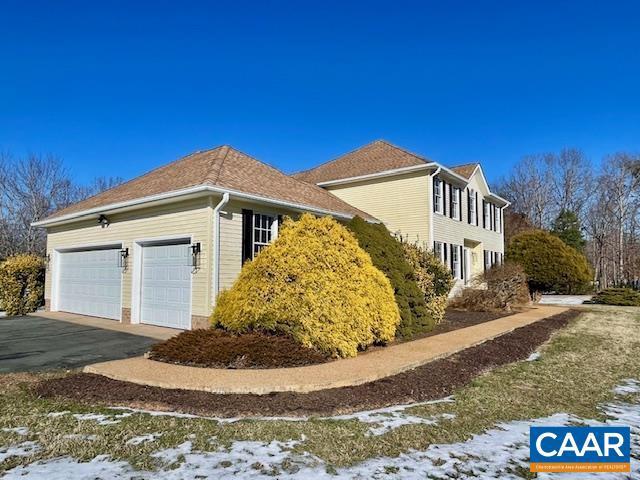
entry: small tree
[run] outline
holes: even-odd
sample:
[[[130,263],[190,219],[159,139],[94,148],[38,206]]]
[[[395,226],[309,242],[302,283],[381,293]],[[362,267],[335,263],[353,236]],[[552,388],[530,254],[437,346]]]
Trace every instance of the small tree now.
[[[561,239],[564,243],[580,252],[583,252],[586,242],[583,236],[580,220],[574,212],[567,210],[562,210],[554,222],[551,233]]]
[[[356,217],[346,224],[356,237],[359,244],[371,257],[374,266],[384,273],[390,281],[393,288],[402,319],[396,333],[397,336],[407,339],[419,334],[432,330],[436,323],[426,306],[424,295],[417,284],[413,268],[406,260],[401,242],[394,237],[383,224],[371,224],[359,217]]]
[[[0,309],[4,309],[8,315],[24,315],[34,311],[43,303],[44,285],[44,263],[42,259],[34,255],[20,254],[8,258],[0,264]]]
[[[278,332],[290,335],[304,345],[337,356],[356,356],[358,349],[376,342],[386,342],[393,339],[400,317],[389,280],[372,264],[370,256],[360,248],[357,241],[347,229],[331,218],[317,218],[305,213],[297,222],[287,218],[280,231],[278,238],[253,260],[245,263],[238,278],[230,290],[220,293],[211,323],[238,333],[253,330]]]
[[[531,292],[547,292],[552,291],[563,294],[581,293],[589,290],[592,279],[592,271],[584,255],[566,244],[557,237],[547,232],[539,230],[520,234],[513,238],[507,249],[506,258],[523,266],[527,275]]]

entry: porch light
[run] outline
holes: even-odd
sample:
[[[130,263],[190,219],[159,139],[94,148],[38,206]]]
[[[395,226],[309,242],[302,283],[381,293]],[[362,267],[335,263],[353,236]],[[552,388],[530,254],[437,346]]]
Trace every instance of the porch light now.
[[[119,267],[122,268],[126,269],[127,267],[128,260],[129,254],[129,250],[128,248],[124,248],[120,250],[119,261]]]
[[[43,262],[44,262],[45,268],[46,270],[49,266],[50,262],[51,259],[50,254],[47,254],[42,257]]]
[[[100,215],[98,219],[98,224],[103,228],[109,226],[109,221],[105,215]]]
[[[197,268],[199,264],[199,259],[201,251],[201,244],[202,243],[198,242],[197,243],[190,245],[191,255],[191,265],[193,268]]]

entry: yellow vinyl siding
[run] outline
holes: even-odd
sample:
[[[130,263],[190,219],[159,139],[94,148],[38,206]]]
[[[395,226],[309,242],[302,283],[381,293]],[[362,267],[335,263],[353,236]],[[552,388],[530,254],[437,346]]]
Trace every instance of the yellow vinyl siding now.
[[[399,233],[408,238],[409,242],[417,242],[421,245],[431,245],[429,223],[431,214],[430,185],[430,178],[427,172],[422,171],[390,177],[379,178],[346,185],[339,185],[326,187],[329,191],[348,203],[372,215],[382,221],[392,233]]]
[[[47,253],[52,254],[53,250],[119,242],[123,242],[123,248],[129,248],[130,257],[122,278],[122,308],[131,308],[131,301],[133,253],[133,244],[135,240],[182,235],[193,236],[193,242],[201,242],[200,268],[193,273],[192,290],[192,314],[207,316],[211,310],[211,283],[212,275],[211,266],[212,212],[210,198],[204,198],[172,203],[156,207],[141,209],[125,213],[109,215],[110,225],[104,228],[99,226],[96,219],[87,220],[61,226],[48,228]],[[47,268],[45,298],[51,299],[51,268]]]

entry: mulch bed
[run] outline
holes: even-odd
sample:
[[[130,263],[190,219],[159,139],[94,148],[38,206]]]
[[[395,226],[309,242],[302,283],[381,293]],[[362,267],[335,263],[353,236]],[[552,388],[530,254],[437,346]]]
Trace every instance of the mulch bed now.
[[[307,348],[287,336],[256,332],[245,333],[241,335],[235,335],[220,329],[201,329],[183,332],[164,342],[154,345],[149,354],[149,358],[159,361],[200,367],[240,369],[297,367],[327,362],[331,358],[313,349]]]
[[[34,388],[37,396],[63,398],[90,404],[129,406],[141,408],[147,407],[195,414],[225,417],[236,416],[286,416],[327,415],[444,398],[483,373],[498,366],[525,359],[542,344],[548,340],[553,332],[565,326],[581,312],[568,311],[521,328],[443,359],[434,361],[416,369],[358,386],[329,389],[305,394],[288,392],[275,393],[266,395],[238,394],[225,395],[183,390],[174,390],[143,386],[89,374],[77,374],[58,379],[43,381]]]

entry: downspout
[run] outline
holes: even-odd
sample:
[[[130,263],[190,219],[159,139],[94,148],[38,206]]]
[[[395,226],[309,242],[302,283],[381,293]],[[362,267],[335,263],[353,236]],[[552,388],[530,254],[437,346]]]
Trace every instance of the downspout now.
[[[213,293],[213,299],[212,303],[214,307],[217,301],[217,297],[219,292],[220,272],[220,210],[229,202],[230,196],[228,192],[224,192],[221,201],[213,208],[214,224],[214,239],[213,252],[214,256]]]
[[[428,248],[433,251],[435,238],[434,237],[434,220],[435,216],[434,205],[434,178],[443,168],[439,167],[430,175],[431,181],[431,193],[430,200],[431,204],[429,228],[430,236],[430,244]]]

